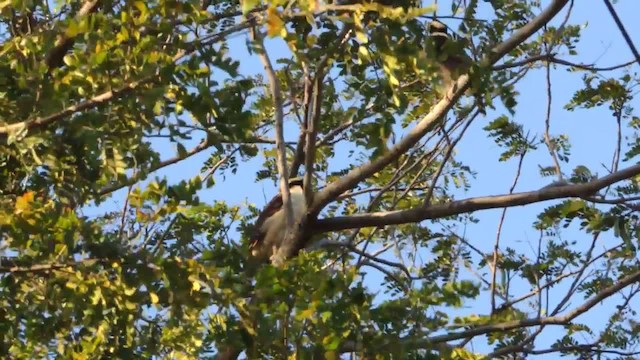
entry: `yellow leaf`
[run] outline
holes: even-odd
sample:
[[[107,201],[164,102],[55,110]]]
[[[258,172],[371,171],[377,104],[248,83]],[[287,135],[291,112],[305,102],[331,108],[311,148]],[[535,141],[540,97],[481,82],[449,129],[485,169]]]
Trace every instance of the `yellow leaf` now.
[[[91,296],[91,301],[94,306],[100,302],[103,302],[103,297],[102,292],[100,287],[96,287],[94,291],[92,298]]]
[[[75,21],[71,21],[65,31],[65,35],[69,37],[74,37],[79,34],[81,30],[80,29],[79,23]]]
[[[274,37],[278,35],[282,35],[284,31],[286,36],[286,31],[284,28],[284,22],[280,17],[276,9],[270,7],[267,11],[267,21],[266,19],[267,27],[267,33],[269,37]]]
[[[18,214],[25,211],[30,209],[32,204],[33,203],[35,194],[31,191],[28,191],[21,196],[16,199],[15,209],[15,213]]]
[[[401,104],[400,98],[395,94],[392,97],[392,99],[394,103],[394,105],[399,107]]]
[[[126,309],[130,310],[134,310],[137,309],[137,304],[133,302],[127,301],[125,301],[125,305]]]
[[[9,6],[11,6],[12,1],[11,0],[8,0],[0,2],[0,11]]]
[[[152,304],[157,304],[159,300],[159,299],[158,295],[153,292],[150,292],[149,294]]]
[[[133,288],[128,288],[124,290],[125,295],[129,296],[133,295],[136,291],[136,288],[131,287]]]
[[[368,38],[366,34],[362,31],[356,31],[356,35],[357,39],[363,43],[364,44],[368,43]]]
[[[200,285],[199,281],[195,281],[193,282],[192,283],[192,290],[197,291],[199,291],[201,289],[201,285]]]
[[[245,15],[250,11],[260,4],[260,0],[243,0],[241,1],[242,9],[242,13]]]
[[[145,2],[141,1],[136,1],[135,0],[134,5],[142,14],[145,14],[147,12],[147,8],[145,4]]]
[[[298,320],[302,320],[309,319],[313,318],[316,312],[316,308],[317,304],[314,302],[310,303],[310,307],[302,311],[294,317]]]
[[[195,338],[192,338],[193,342],[196,347],[198,347],[202,346],[203,342],[201,339],[197,338],[193,337]]]

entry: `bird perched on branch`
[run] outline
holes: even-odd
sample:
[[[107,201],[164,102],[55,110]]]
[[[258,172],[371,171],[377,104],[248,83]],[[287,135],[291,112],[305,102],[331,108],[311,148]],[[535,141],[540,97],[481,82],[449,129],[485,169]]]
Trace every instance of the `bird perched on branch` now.
[[[462,41],[453,39],[448,32],[446,25],[434,19],[428,26],[429,36],[432,39],[437,59],[440,69],[440,73],[445,87],[449,86],[456,81],[459,76],[467,72],[472,64],[472,60],[464,51],[464,42]]]
[[[450,35],[447,30],[447,26],[437,20],[433,20],[428,26],[429,38],[431,49],[434,53],[439,69],[439,74],[442,81],[442,87],[436,89],[441,95],[445,94],[451,85],[455,84],[460,76],[468,73],[471,77],[471,84],[464,94],[474,97],[476,106],[482,114],[486,114],[485,109],[486,104],[482,93],[485,88],[482,84],[479,71],[474,74],[470,71],[474,62],[472,58],[466,53],[468,43],[465,39],[455,38]]]
[[[278,193],[269,202],[260,214],[255,224],[249,247],[252,256],[260,260],[264,260],[268,259],[277,252],[283,241],[287,233],[287,224],[282,194]],[[306,215],[307,207],[303,187],[303,177],[290,178],[288,183],[290,194],[290,198],[292,205],[294,224],[298,224],[302,218]]]

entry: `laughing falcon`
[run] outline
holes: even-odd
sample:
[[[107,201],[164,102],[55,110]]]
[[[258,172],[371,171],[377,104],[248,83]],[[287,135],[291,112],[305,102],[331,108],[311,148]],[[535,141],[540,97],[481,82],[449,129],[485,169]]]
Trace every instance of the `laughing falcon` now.
[[[283,241],[286,234],[286,216],[281,193],[278,193],[266,206],[259,216],[255,224],[249,247],[252,256],[263,260],[270,259],[276,252]],[[289,179],[289,184],[290,198],[292,205],[294,224],[298,224],[305,215],[307,210],[306,201],[303,189],[303,179],[299,177]]]
[[[472,62],[471,58],[464,53],[464,42],[461,40],[454,40],[448,33],[446,25],[434,19],[428,26],[429,36],[433,41],[440,70],[440,74],[446,89],[461,75],[468,72]]]

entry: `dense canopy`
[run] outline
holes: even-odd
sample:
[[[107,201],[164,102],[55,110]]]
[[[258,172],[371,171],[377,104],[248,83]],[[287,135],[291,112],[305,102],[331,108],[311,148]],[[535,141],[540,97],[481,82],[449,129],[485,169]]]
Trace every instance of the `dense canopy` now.
[[[640,205],[640,121],[635,110],[639,61],[629,17],[640,5],[631,2],[507,0],[397,1],[241,0],[70,1],[0,0],[0,357],[10,359],[60,358],[65,359],[236,359],[439,359],[520,358],[552,355],[578,359],[630,359],[638,356],[638,297],[640,281],[638,209]],[[288,178],[303,176],[308,213],[301,223],[292,223],[272,262],[257,262],[249,256],[249,242],[258,213],[279,190],[288,213]],[[612,64],[593,64],[607,49],[589,29],[605,19],[609,30],[598,32],[616,44]]]

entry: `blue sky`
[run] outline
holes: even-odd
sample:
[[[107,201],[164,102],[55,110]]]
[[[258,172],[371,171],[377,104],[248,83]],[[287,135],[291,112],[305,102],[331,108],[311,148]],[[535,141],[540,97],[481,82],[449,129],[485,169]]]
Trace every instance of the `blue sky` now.
[[[570,163],[561,165],[567,176],[575,166],[583,164],[602,175],[607,172],[600,164],[611,164],[616,132],[615,121],[607,109],[568,111],[562,109],[574,92],[582,87],[581,73],[568,73],[565,67],[559,65],[552,72],[553,102],[551,121],[551,135],[567,134],[572,144]],[[585,25],[581,43],[577,46],[578,56],[559,54],[560,58],[579,63],[594,63],[598,66],[611,66],[632,60],[632,55],[602,1],[576,1],[570,23]],[[457,198],[507,193],[513,181],[517,160],[500,163],[497,159],[502,150],[488,138],[482,128],[501,113],[499,109],[474,123],[458,146],[456,158],[472,167],[478,174],[469,192],[456,194]],[[249,199],[261,207],[276,190],[270,181],[254,182],[255,172],[263,160],[258,159],[241,165],[236,175],[225,174],[225,180],[218,174],[216,186],[202,192],[202,201],[224,200],[232,204],[240,204]],[[514,120],[524,125],[525,129],[541,135],[544,128],[546,105],[546,87],[544,69],[529,73],[516,88],[521,94]],[[531,246],[536,246],[539,233],[531,226],[538,212],[551,203],[509,209],[502,231],[502,243],[535,257]],[[501,209],[474,214],[481,223],[468,225],[465,231],[473,245],[487,252],[493,248]],[[545,148],[527,156],[516,191],[534,190],[550,183],[553,179],[540,177],[537,165],[548,166],[553,163]],[[210,153],[204,152],[185,161],[162,170],[153,175],[167,176],[172,182],[195,176]],[[623,0],[614,5],[633,40],[640,46],[640,26],[636,18],[640,5],[636,0]],[[249,55],[245,47],[245,35],[236,37],[231,45],[231,56],[241,60],[240,73],[251,74],[262,71],[262,66],[255,55]],[[612,301],[607,301],[603,311],[591,311],[578,319],[595,325],[603,323],[612,310]],[[266,45],[273,61],[279,57],[290,57],[281,40],[270,40]],[[482,298],[456,313],[487,313],[490,309],[488,298]],[[588,244],[590,236],[570,230],[563,233],[563,237]],[[121,208],[124,191],[120,191],[118,195],[107,202],[106,207]],[[539,344],[549,343],[554,340],[555,332],[546,330]],[[167,158],[174,156],[176,150],[163,144],[160,148]],[[368,286],[376,287],[382,278],[377,274],[368,279]],[[286,140],[295,141],[298,133],[288,128]],[[615,242],[611,234],[605,234],[602,242],[611,244]],[[347,165],[349,159],[334,159],[336,166]],[[487,351],[479,342],[474,342],[475,350]],[[518,293],[528,292],[528,288],[515,288]],[[570,303],[574,307],[581,299],[576,298]],[[440,2],[441,9],[449,9]],[[638,64],[630,70],[637,71]],[[604,74],[612,76],[621,72]],[[447,11],[441,10],[439,14],[444,15]],[[545,6],[549,1],[541,1]]]

